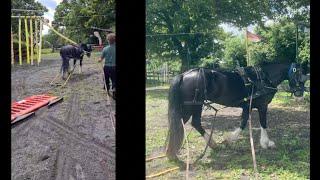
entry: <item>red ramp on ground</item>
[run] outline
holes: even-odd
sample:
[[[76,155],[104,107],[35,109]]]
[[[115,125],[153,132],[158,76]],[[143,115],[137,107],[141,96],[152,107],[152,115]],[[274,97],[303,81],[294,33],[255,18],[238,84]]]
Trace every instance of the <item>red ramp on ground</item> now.
[[[23,100],[17,102],[13,102],[11,106],[11,123],[15,122],[16,119],[20,117],[31,113],[44,106],[49,104],[49,103],[58,99],[59,97],[42,94],[44,95],[36,95],[28,97]]]

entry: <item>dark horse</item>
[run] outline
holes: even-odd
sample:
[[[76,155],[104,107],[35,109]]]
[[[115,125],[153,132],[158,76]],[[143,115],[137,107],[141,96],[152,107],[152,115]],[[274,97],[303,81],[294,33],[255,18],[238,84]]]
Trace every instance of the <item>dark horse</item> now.
[[[240,107],[243,109],[242,114],[242,121],[239,128],[227,136],[225,140],[231,142],[237,140],[240,133],[246,126],[249,114],[249,101],[251,94],[253,94],[252,107],[258,109],[261,128],[261,136],[260,143],[263,148],[266,148],[275,146],[274,142],[269,140],[266,129],[267,125],[266,117],[268,105],[272,100],[277,91],[277,87],[283,80],[289,80],[290,91],[297,97],[303,96],[305,82],[308,78],[306,71],[301,65],[294,63],[266,63],[259,66],[242,68],[232,71],[228,71],[224,70],[199,68],[190,70],[175,77],[171,84],[169,91],[169,103],[168,110],[169,128],[167,150],[167,156],[174,159],[181,148],[184,135],[181,120],[185,123],[192,117],[192,125],[204,138],[212,149],[216,144],[205,131],[201,125],[201,115],[204,102],[208,101],[230,107]]]
[[[62,47],[60,51],[60,55],[62,59],[62,64],[61,68],[62,74],[62,78],[65,79],[65,75],[68,71],[69,74],[69,60],[71,59],[75,60],[73,62],[74,65],[73,67],[74,69],[77,60],[80,60],[80,66],[79,73],[83,72],[82,71],[82,62],[84,54],[86,54],[88,58],[89,57],[90,57],[92,50],[91,46],[86,44],[81,43],[81,44],[77,46],[71,45],[67,45]]]

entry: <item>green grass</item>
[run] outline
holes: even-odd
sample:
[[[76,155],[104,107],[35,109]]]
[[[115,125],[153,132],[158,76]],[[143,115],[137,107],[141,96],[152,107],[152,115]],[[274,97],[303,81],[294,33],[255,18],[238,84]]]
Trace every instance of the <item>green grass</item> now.
[[[310,167],[309,162],[310,151],[309,147],[310,143],[309,138],[309,121],[305,119],[309,111],[309,106],[308,98],[298,101],[290,97],[290,94],[283,92],[278,92],[271,103],[268,113],[268,121],[272,127],[268,130],[270,139],[274,140],[276,144],[276,149],[262,149],[259,143],[260,131],[256,130],[253,131],[259,175],[262,179],[310,179],[309,171]],[[191,179],[239,179],[244,176],[254,177],[250,147],[248,130],[246,129],[242,134],[243,138],[235,143],[227,145],[221,144],[214,150],[208,149],[206,155],[190,172]],[[146,157],[160,155],[163,151],[166,138],[167,128],[167,101],[168,89],[161,89],[157,90],[148,90],[146,96]],[[206,145],[204,140],[195,129],[191,130],[190,121],[187,124],[187,130],[190,152],[190,161],[193,162],[201,153]],[[170,162],[165,158],[146,163],[146,171],[147,175],[152,174],[177,165],[177,163]],[[215,128],[214,134],[221,138],[225,133],[229,132],[222,124],[231,124],[230,117],[225,120],[221,117]],[[163,175],[156,179],[183,179],[186,172],[182,169]],[[180,159],[186,162],[186,157],[182,155],[186,154],[186,146],[182,147]],[[257,113],[253,112],[253,123],[257,128]],[[208,115],[203,115],[203,121],[208,121]],[[240,123],[240,118],[236,124]],[[309,93],[305,96],[309,97]]]
[[[296,103],[298,106],[305,107],[305,108],[309,106],[310,102],[310,94],[309,92],[305,92],[303,99],[304,100],[298,100],[299,102],[297,103],[297,99],[292,96],[291,97],[291,93],[285,92],[280,92],[276,93],[275,97],[272,102],[275,105],[286,106],[290,106],[294,105],[295,107]]]

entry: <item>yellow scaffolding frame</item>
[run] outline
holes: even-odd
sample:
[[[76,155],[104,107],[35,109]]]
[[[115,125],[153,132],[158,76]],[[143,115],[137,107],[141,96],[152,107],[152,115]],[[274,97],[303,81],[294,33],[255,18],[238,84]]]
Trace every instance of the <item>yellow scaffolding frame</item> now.
[[[25,26],[25,33],[26,43],[27,57],[27,64],[30,64],[30,60],[29,49],[29,36],[28,27],[27,18],[24,18]]]
[[[27,59],[26,58],[27,64],[29,64],[34,65],[34,61],[37,60],[37,62],[38,66],[41,61],[41,56],[42,38],[43,22],[42,24],[43,17],[41,16],[10,16],[13,18],[18,18],[18,31],[19,57],[19,65],[22,65],[22,33],[21,29],[22,23],[22,19],[24,19],[25,33],[25,38],[26,44],[25,42],[26,47]],[[12,58],[14,58],[13,38],[12,36],[11,40],[12,48],[11,52],[12,54]],[[14,59],[13,59],[11,64],[14,65]],[[36,44],[35,48],[35,52],[34,49],[34,43]],[[28,29],[28,23],[30,27]],[[28,22],[29,19],[29,24]],[[40,23],[37,22],[39,21]],[[12,35],[13,36],[13,32]]]
[[[14,56],[13,43],[13,38],[12,25],[11,28],[11,64],[14,65]]]
[[[19,28],[18,32],[19,40],[19,64],[22,65],[22,55],[21,40],[21,18],[19,18]]]
[[[33,44],[33,23],[32,18],[29,19],[30,25],[30,55],[31,65],[33,65],[33,57],[34,53]]]
[[[18,18],[19,22],[18,32],[19,42],[19,64],[22,65],[22,50],[21,43],[22,45],[21,34],[22,34],[21,27],[22,22],[21,24],[22,19],[24,19],[26,47],[27,55],[27,60],[26,58],[27,63],[32,65],[34,64],[34,52],[36,55],[37,62],[38,66],[41,61],[42,40],[42,35],[43,25],[44,25],[48,26],[51,30],[61,37],[67,41],[72,43],[74,45],[79,45],[76,42],[68,38],[60,33],[51,26],[46,19],[45,19],[41,16],[11,16],[11,18]],[[35,35],[36,50],[36,54],[34,51],[33,40],[34,42],[34,37]],[[28,29],[28,24],[27,20],[29,19],[29,25],[30,27]],[[33,32],[33,25],[34,27],[35,32]],[[14,54],[14,52],[12,49],[12,54]],[[33,18],[34,20],[34,26],[33,23]],[[13,46],[13,41],[12,43],[12,48]],[[38,29],[38,25],[39,23],[39,27]],[[11,63],[14,64],[14,62]],[[39,34],[39,39],[38,37]]]

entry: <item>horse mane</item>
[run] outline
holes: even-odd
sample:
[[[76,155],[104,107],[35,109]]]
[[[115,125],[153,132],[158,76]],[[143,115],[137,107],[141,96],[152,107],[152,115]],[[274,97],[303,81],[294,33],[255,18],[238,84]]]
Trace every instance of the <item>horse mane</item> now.
[[[257,64],[257,66],[261,66],[274,65],[285,64],[289,64],[292,63],[287,61],[285,62],[271,61],[272,62],[268,61],[261,61],[261,62]]]

